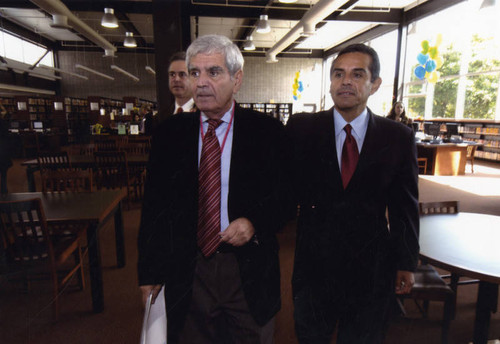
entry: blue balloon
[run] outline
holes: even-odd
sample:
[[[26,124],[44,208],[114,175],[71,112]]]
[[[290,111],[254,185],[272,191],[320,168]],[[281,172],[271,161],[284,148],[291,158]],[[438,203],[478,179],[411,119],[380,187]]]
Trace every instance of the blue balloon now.
[[[419,79],[422,80],[424,79],[426,72],[425,68],[422,66],[417,66],[414,71],[415,76]]]
[[[430,73],[436,69],[437,65],[435,61],[431,59],[429,59],[425,65],[425,70]]]
[[[300,92],[302,92],[304,88],[303,87],[302,81],[299,81],[299,85],[298,90]]]
[[[426,54],[419,53],[417,56],[417,58],[418,62],[422,65],[425,65],[429,58],[430,57]]]
[[[294,100],[298,100],[297,96],[294,95],[293,98]]]

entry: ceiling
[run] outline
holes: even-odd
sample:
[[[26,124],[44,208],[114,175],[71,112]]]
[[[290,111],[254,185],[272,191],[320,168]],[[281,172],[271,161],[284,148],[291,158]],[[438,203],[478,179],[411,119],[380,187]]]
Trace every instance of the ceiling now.
[[[300,56],[323,57],[329,55],[337,48],[352,39],[369,38],[394,29],[400,25],[463,0],[300,0],[290,4],[281,3],[277,0],[182,0],[185,10],[190,19],[190,31],[191,39],[207,34],[221,34],[229,37],[241,47],[248,36],[252,36],[256,49],[252,51],[244,51],[245,55],[263,56],[268,54],[283,56]],[[117,1],[47,0],[3,0],[0,6],[0,23],[1,27],[57,50],[77,50],[84,46],[98,49],[107,43],[113,48],[119,51],[154,51],[153,16],[153,0]],[[71,28],[52,28],[51,7],[66,7],[74,18],[70,24]],[[119,28],[115,29],[104,28],[100,25],[104,7],[112,7],[119,21]],[[257,33],[255,30],[260,14],[268,14],[271,31],[265,34]],[[137,41],[137,48],[126,48],[122,46],[126,31],[133,33]],[[315,34],[309,37],[302,36],[307,17],[316,29]],[[81,25],[88,26],[87,32],[81,30]],[[84,24],[74,26],[75,20]],[[317,9],[324,6],[322,11]]]

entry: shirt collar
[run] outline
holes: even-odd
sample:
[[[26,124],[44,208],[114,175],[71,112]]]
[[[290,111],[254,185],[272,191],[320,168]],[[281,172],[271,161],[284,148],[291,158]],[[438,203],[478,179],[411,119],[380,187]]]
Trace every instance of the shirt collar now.
[[[224,115],[221,119],[224,122],[229,123],[231,118],[231,116],[234,106],[234,100],[230,108]],[[203,112],[202,113],[201,111],[202,121],[205,122],[209,119]]]
[[[180,106],[177,102],[176,100],[175,105],[174,113],[176,113],[178,109],[182,107],[184,113],[185,112],[191,112],[191,109],[192,111],[194,105],[194,101],[192,97],[190,100],[186,102],[183,106]]]
[[[354,120],[349,123],[353,129],[354,133],[360,137],[364,137],[368,126],[368,118],[369,120],[367,108],[365,108],[360,115],[355,118]],[[344,121],[346,120],[337,111],[334,107],[333,111],[334,113],[334,118],[335,136],[338,136],[348,122]]]

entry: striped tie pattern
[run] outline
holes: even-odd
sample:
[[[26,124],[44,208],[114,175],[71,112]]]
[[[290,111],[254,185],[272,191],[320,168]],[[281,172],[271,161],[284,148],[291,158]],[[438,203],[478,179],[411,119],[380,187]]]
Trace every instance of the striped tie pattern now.
[[[348,124],[343,128],[346,132],[346,138],[343,146],[341,160],[341,172],[344,190],[346,188],[356,168],[357,163],[359,158],[359,154],[356,140],[351,133],[352,128],[350,124]]]
[[[221,120],[208,119],[208,129],[203,139],[201,156],[199,170],[199,199],[197,242],[203,254],[207,257],[214,253],[220,242],[220,213],[221,191],[221,152],[219,143],[214,130],[221,124]]]

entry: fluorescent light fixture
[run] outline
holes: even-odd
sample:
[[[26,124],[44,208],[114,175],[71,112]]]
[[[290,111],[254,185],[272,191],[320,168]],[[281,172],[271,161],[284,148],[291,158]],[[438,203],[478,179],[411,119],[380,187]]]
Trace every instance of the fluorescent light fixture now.
[[[298,0],[279,0],[280,3],[291,4],[289,3],[294,3]]]
[[[253,42],[253,40],[252,36],[247,36],[246,40],[243,45],[243,49],[248,51],[251,50],[255,50],[256,48]]]
[[[88,77],[83,75],[67,71],[57,68],[46,66],[40,65],[37,67],[47,69],[59,72],[59,73],[63,73],[71,75],[85,80],[88,80]]]
[[[118,25],[118,20],[114,14],[114,9],[112,8],[105,8],[104,10],[104,14],[101,20],[101,24],[103,27],[110,28],[116,28],[120,25]]]
[[[154,69],[148,65],[146,67],[145,65],[145,70],[151,74],[154,75],[156,75],[156,73]]]
[[[347,13],[355,7],[357,2],[354,3],[346,9],[342,11],[339,15],[341,16],[346,14]]]
[[[32,76],[41,78],[49,80],[54,81],[57,79],[63,79],[59,76],[49,75],[38,73],[34,71],[32,69],[20,67],[10,67],[13,71],[20,74],[27,73]]]
[[[141,80],[136,76],[121,68],[116,65],[113,64],[109,67],[111,67],[111,69],[119,72],[123,74],[137,82]]]
[[[132,32],[126,32],[126,37],[125,37],[123,45],[126,47],[130,48],[134,48],[137,47],[137,44]]]
[[[75,68],[81,69],[92,73],[94,74],[110,80],[114,80],[114,77],[108,75],[97,71],[91,68],[84,66],[80,64],[75,64]]]
[[[268,33],[271,31],[271,27],[268,20],[268,15],[260,15],[260,18],[257,25],[256,31],[259,33]]]

